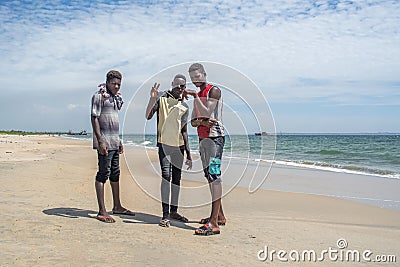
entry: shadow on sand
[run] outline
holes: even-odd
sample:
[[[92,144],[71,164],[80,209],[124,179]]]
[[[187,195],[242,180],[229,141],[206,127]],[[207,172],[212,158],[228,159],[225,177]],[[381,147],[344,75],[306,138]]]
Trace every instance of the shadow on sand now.
[[[78,208],[68,208],[63,207],[59,208],[55,208],[47,209],[42,211],[44,214],[49,215],[58,216],[68,218],[81,218],[79,217],[87,218],[96,219],[97,211],[80,209]],[[150,214],[138,212],[135,212],[135,216],[123,215],[119,214],[113,215],[111,211],[109,214],[115,217],[116,216],[123,218],[123,223],[142,224],[153,224],[158,225],[161,218],[157,216]],[[197,228],[187,225],[182,222],[171,220],[171,227],[175,227],[188,230],[194,230]]]
[[[74,218],[84,217],[87,218],[96,218],[97,211],[89,210],[85,210],[77,208],[66,208],[60,207],[62,208],[55,208],[43,210],[42,212],[48,215],[61,216],[59,217]]]
[[[137,212],[135,212],[135,216],[134,217],[130,216],[130,219],[133,219],[131,220],[123,220],[124,223],[143,224],[153,224],[158,225],[161,219],[161,217],[149,214]],[[175,227],[188,230],[194,230],[197,228],[188,225],[185,223],[173,220],[170,221],[171,227]],[[124,217],[127,218],[127,216]]]

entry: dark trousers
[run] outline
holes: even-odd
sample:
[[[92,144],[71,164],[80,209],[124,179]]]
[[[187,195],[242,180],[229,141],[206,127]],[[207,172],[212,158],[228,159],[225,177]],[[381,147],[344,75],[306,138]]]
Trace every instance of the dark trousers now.
[[[158,152],[160,165],[162,177],[161,188],[162,208],[163,214],[167,214],[171,212],[177,212],[178,206],[178,201],[180,189],[181,173],[184,157],[184,147],[173,147],[165,145],[160,144]],[[169,201],[170,197],[170,191],[171,193],[171,202]],[[172,179],[172,185],[171,182],[171,177]]]

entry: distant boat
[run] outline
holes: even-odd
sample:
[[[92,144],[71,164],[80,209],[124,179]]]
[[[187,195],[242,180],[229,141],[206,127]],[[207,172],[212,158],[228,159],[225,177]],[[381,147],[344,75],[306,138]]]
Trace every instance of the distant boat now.
[[[71,135],[87,135],[87,132],[84,130],[83,130],[80,132],[72,132],[71,130],[66,134]]]
[[[258,132],[254,134],[257,136],[267,136],[272,135],[268,133],[263,131],[264,132]]]

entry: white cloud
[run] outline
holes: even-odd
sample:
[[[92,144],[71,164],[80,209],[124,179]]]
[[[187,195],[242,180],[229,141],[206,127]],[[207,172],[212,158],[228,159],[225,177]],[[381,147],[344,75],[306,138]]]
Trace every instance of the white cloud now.
[[[1,2],[0,7],[0,57],[0,81],[3,87],[19,91],[94,91],[98,82],[103,81],[106,72],[112,68],[120,69],[124,76],[123,85],[130,90],[163,68],[183,62],[204,61],[221,62],[240,70],[252,79],[272,102],[295,102],[320,101],[332,104],[399,104],[400,96],[394,92],[399,89],[400,65],[400,3],[396,1],[293,1],[289,0],[271,1],[152,1],[152,3],[123,1],[86,1],[34,1],[28,2],[17,1]],[[324,83],[316,85],[317,80]]]

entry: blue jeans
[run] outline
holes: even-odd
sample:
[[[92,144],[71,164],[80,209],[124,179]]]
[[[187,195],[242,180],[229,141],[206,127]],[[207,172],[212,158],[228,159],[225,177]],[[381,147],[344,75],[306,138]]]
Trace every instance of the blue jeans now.
[[[163,215],[167,214],[171,212],[177,212],[178,206],[178,201],[180,189],[181,173],[184,157],[184,147],[174,147],[161,144],[160,143],[158,152],[160,165],[161,169],[162,178],[161,185],[161,191],[162,207]],[[171,192],[171,202],[169,201],[170,197],[170,190]],[[171,183],[171,177],[172,179],[172,186]]]
[[[105,183],[108,179],[112,182],[118,182],[119,180],[120,175],[119,154],[119,150],[109,150],[107,155],[102,155],[98,152],[98,171],[96,177],[96,181],[103,183]]]

